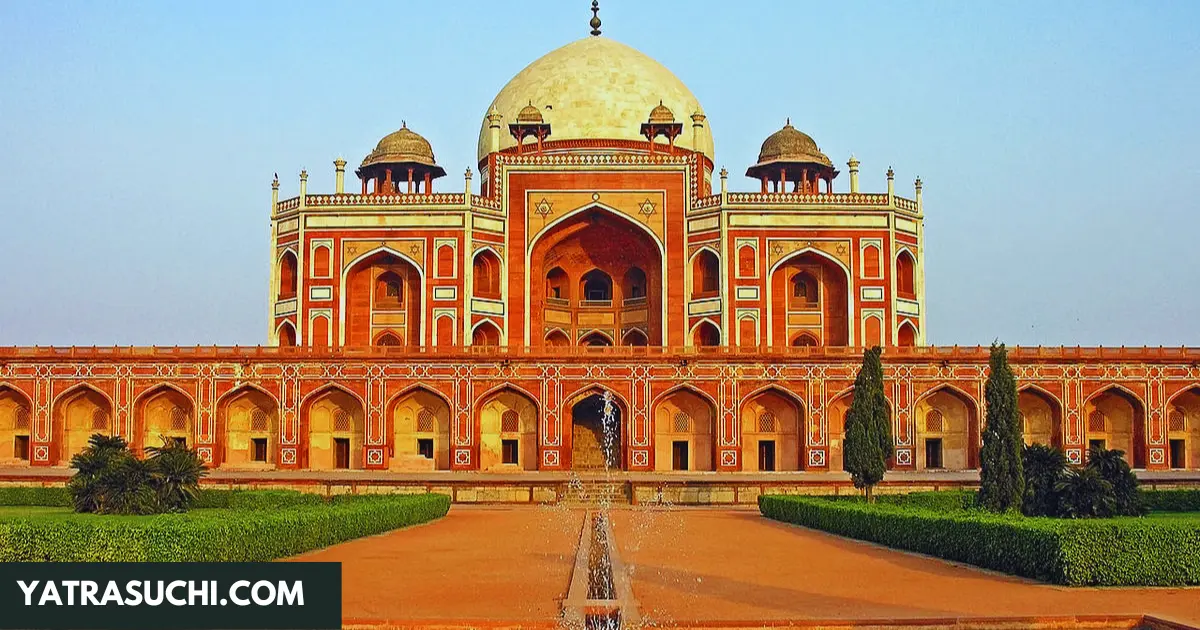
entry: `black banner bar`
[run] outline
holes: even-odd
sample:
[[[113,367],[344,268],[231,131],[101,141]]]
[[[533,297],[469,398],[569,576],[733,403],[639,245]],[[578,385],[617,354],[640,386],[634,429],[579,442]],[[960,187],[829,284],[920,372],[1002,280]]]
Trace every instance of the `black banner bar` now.
[[[0,563],[0,630],[175,630],[320,630],[341,628],[341,567],[340,563]]]

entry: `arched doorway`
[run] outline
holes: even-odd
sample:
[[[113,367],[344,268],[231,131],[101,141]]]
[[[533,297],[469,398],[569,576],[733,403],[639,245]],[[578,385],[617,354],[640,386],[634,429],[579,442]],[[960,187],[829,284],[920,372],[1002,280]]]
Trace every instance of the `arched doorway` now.
[[[278,284],[277,300],[287,300],[295,298],[297,294],[298,274],[297,256],[290,250],[283,254],[279,261]]]
[[[53,422],[56,429],[58,461],[59,465],[67,465],[73,456],[86,448],[91,435],[98,433],[113,435],[117,433],[113,420],[112,406],[110,400],[96,389],[84,385],[68,392],[56,401],[53,412]]]
[[[1200,469],[1200,386],[1194,386],[1176,395],[1168,404],[1167,424],[1168,428],[1168,467],[1175,469]]]
[[[642,227],[625,217],[601,208],[590,208],[563,219],[537,238],[530,256],[530,328],[534,343],[545,344],[549,330],[560,328],[571,339],[578,339],[587,331],[598,329],[609,331],[611,338],[618,338],[621,331],[634,327],[642,328],[651,344],[660,344],[662,337],[662,254],[656,239]]]
[[[135,448],[144,450],[150,447],[161,447],[172,444],[185,446],[191,448],[195,448],[195,418],[193,405],[190,399],[180,391],[165,385],[161,385],[143,395],[135,407]]]
[[[514,388],[506,387],[487,396],[479,405],[480,441],[480,470],[538,470],[538,444],[537,433],[538,411],[536,402]]]
[[[383,332],[391,331],[400,345],[421,346],[422,299],[422,282],[420,272],[411,262],[390,252],[380,251],[355,263],[346,275],[346,296],[344,301],[345,345],[368,346]]]
[[[654,416],[655,446],[655,471],[715,471],[715,434],[716,410],[711,402],[694,391],[684,388],[668,394],[656,405]]]
[[[1085,444],[1089,450],[1093,447],[1102,447],[1106,449],[1123,451],[1126,460],[1133,468],[1145,468],[1144,427],[1145,415],[1144,406],[1139,398],[1123,388],[1113,386],[1106,389],[1089,398],[1084,406],[1086,439]]]
[[[771,296],[770,301],[772,338],[775,345],[807,345],[795,343],[798,333],[807,334],[816,341],[815,345],[844,346],[849,344],[848,272],[832,259],[812,251],[806,251],[788,258],[771,273]]]
[[[237,468],[260,469],[271,468],[275,464],[279,430],[278,405],[275,400],[264,392],[253,387],[245,387],[226,396],[218,406],[218,422],[223,431],[219,431],[223,436],[224,446],[219,465],[223,468]]]
[[[845,426],[848,414],[854,398],[852,390],[842,394],[827,404],[826,410],[828,441],[828,452],[827,459],[830,471],[839,471],[844,470],[844,452]]]
[[[330,387],[312,396],[302,405],[301,414],[302,439],[306,447],[302,463],[303,467],[312,470],[363,469],[363,445],[365,434],[365,416],[362,404],[357,397],[338,387]]]
[[[290,322],[285,322],[278,328],[278,345],[282,347],[292,347],[296,346],[296,336],[295,329]]]
[[[720,292],[720,264],[717,255],[708,249],[700,249],[692,259],[692,299],[704,299],[718,296]]]
[[[444,398],[424,388],[418,388],[401,396],[393,402],[388,416],[392,430],[392,455],[389,469],[397,471],[449,470],[451,466],[450,453],[450,408]]]
[[[10,387],[0,386],[0,464],[28,464],[31,458],[32,405],[26,395]]]
[[[905,322],[900,325],[898,332],[898,345],[902,347],[912,347],[916,345],[917,336],[917,332],[914,326],[909,322]]]
[[[1027,387],[1018,392],[1018,405],[1024,440],[1025,445],[1040,444],[1061,447],[1061,437],[1060,430],[1062,419],[1061,405],[1047,393],[1037,388]]]
[[[907,250],[902,250],[898,255],[896,259],[896,281],[897,293],[900,298],[913,300],[916,299],[915,288],[915,260],[911,253]]]
[[[799,403],[791,394],[774,389],[769,389],[755,395],[746,401],[741,410],[742,450],[742,471],[760,471],[765,472],[802,470],[806,461],[803,414]]]
[[[620,402],[614,396],[611,401],[611,417],[606,417],[604,398],[601,393],[591,393],[577,398],[571,406],[572,430],[572,443],[571,466],[572,470],[603,470],[607,468],[613,470],[623,469],[623,416]]]
[[[693,334],[693,345],[699,347],[715,347],[721,345],[721,334],[716,325],[709,321],[703,321],[695,327]]]
[[[473,296],[488,299],[500,299],[502,294],[501,285],[501,262],[498,256],[490,250],[484,248],[476,254],[473,260]]]
[[[942,386],[918,400],[915,409],[915,421],[917,438],[916,468],[936,470],[964,470],[978,468],[979,434],[978,408],[974,401],[956,388]]]
[[[495,347],[500,345],[500,330],[496,325],[489,321],[484,321],[477,325],[472,334],[472,345],[476,346]]]
[[[580,340],[579,345],[586,347],[609,347],[613,345],[612,340],[602,333],[597,331],[587,334]]]

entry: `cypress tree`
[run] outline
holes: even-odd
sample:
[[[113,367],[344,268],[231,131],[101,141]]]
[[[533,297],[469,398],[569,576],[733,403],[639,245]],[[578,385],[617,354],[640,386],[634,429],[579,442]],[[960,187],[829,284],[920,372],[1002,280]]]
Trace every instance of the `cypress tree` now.
[[[1017,387],[1014,375],[1007,361],[1007,352],[1003,344],[992,343],[989,373],[985,388],[986,418],[981,455],[981,486],[978,498],[981,507],[997,512],[1020,509],[1025,490],[1025,483],[1022,458],[1023,434],[1019,412]]]
[[[893,440],[891,431],[890,410],[884,393],[882,368],[880,359],[881,349],[877,346],[865,351],[862,366],[856,378],[853,399],[846,421],[844,451],[845,469],[851,474],[855,487],[864,489],[868,502],[874,502],[873,487],[882,480],[886,471],[887,460],[893,455]]]

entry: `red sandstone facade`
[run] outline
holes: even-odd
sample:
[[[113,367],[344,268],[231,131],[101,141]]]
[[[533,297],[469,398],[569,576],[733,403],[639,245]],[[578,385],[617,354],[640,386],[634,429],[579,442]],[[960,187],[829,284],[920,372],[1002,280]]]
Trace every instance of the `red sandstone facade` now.
[[[759,192],[729,192],[726,169],[714,174],[711,130],[699,104],[673,75],[636,51],[601,38],[587,38],[551,53],[516,76],[494,102],[481,126],[477,190],[469,168],[459,192],[433,192],[444,173],[427,141],[406,126],[384,138],[357,170],[360,192],[345,192],[345,161],[337,160],[334,194],[309,194],[303,172],[298,196],[281,200],[273,183],[270,349],[18,349],[0,352],[0,464],[63,466],[94,431],[121,434],[139,447],[174,438],[195,446],[211,465],[225,469],[564,470],[602,467],[600,397],[610,393],[620,427],[613,464],[628,471],[792,471],[841,469],[842,426],[863,346],[882,345],[895,427],[897,470],[977,468],[987,356],[983,349],[925,348],[923,208],[919,178],[912,200],[897,196],[891,168],[885,193],[859,192],[857,159],[850,157],[848,192],[834,192],[837,171],[811,138],[788,125],[765,140],[758,162],[747,169]],[[1200,468],[1200,350],[1052,349],[1014,350],[1027,440],[1060,445],[1077,464],[1092,442],[1125,450],[1137,469]]]

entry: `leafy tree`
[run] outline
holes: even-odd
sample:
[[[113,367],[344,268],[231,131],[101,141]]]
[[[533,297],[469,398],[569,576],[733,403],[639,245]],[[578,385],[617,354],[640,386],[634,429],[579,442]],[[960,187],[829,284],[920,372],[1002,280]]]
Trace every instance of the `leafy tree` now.
[[[1065,453],[1061,449],[1043,444],[1033,444],[1022,449],[1022,464],[1026,482],[1021,511],[1027,516],[1058,516],[1059,500],[1056,487],[1066,473],[1068,464]]]
[[[1068,518],[1084,518],[1109,517],[1113,515],[1117,508],[1113,493],[1112,484],[1105,480],[1095,468],[1070,469],[1056,485],[1055,491],[1059,498],[1059,515]]]
[[[1114,503],[1113,515],[1140,516],[1148,511],[1139,492],[1137,478],[1124,458],[1124,451],[1117,449],[1109,450],[1097,446],[1089,451],[1087,468],[1096,472],[1111,485]]]
[[[862,366],[856,378],[852,403],[847,416],[844,450],[845,469],[851,474],[855,487],[864,489],[867,501],[874,503],[873,487],[884,478],[887,460],[893,455],[893,440],[891,432],[890,410],[884,393],[882,368],[880,359],[881,349],[876,346],[865,351]]]
[[[1019,415],[1018,398],[1015,378],[1007,360],[1007,352],[1004,345],[994,343],[991,348],[989,375],[985,386],[986,418],[981,455],[981,488],[978,496],[980,505],[989,511],[1002,512],[1019,509],[1026,489],[1022,463],[1023,431]]]

